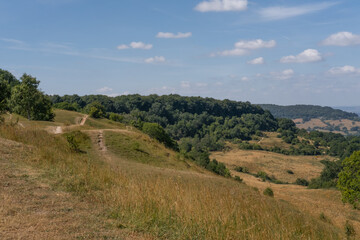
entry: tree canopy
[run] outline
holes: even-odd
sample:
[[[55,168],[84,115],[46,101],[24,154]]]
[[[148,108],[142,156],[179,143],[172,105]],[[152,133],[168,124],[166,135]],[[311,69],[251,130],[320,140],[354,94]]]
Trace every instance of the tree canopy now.
[[[339,174],[338,187],[342,194],[342,200],[356,206],[358,205],[360,198],[360,151],[358,151],[353,153],[350,157],[346,158],[342,163],[343,169]]]
[[[53,119],[55,115],[52,111],[52,103],[48,97],[41,92],[38,88],[40,82],[30,75],[24,74],[21,78],[21,83],[13,87],[11,91],[10,106],[12,111],[27,118],[30,120],[44,120],[48,121]]]

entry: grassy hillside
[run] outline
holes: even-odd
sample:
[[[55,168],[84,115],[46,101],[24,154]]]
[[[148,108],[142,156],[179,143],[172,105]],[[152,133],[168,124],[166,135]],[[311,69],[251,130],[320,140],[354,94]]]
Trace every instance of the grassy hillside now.
[[[12,159],[12,163],[19,167],[23,164],[42,171],[41,179],[48,182],[57,191],[66,191],[78,196],[91,207],[103,206],[101,215],[106,216],[111,224],[107,227],[120,229],[144,235],[144,239],[288,239],[343,239],[343,228],[331,222],[322,221],[318,216],[313,216],[299,207],[279,199],[265,196],[260,192],[246,185],[233,180],[217,176],[212,173],[194,166],[143,134],[123,125],[115,125],[103,120],[99,121],[91,118],[92,124],[76,125],[76,133],[70,128],[68,133],[54,135],[35,126],[0,126],[0,137],[14,141],[28,147],[21,149],[28,157]],[[78,141],[81,151],[76,152],[71,150],[65,137],[72,133]],[[64,123],[54,122],[49,125],[60,125]],[[72,121],[66,117],[57,116]]]

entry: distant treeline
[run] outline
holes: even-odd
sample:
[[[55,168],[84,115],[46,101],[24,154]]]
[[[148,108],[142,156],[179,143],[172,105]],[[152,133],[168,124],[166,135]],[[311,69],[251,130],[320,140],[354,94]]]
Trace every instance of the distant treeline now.
[[[359,116],[355,113],[346,112],[342,110],[334,109],[330,107],[326,107],[311,105],[302,105],[282,106],[271,104],[260,104],[261,108],[268,110],[277,118],[287,118],[294,119],[301,118],[305,120],[305,121],[309,120],[313,118],[320,118],[330,120],[348,119],[353,120],[360,120]]]

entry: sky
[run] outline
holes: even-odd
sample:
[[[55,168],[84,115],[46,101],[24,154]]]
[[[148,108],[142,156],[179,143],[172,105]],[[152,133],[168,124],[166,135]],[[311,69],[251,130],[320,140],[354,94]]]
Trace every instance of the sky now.
[[[313,104],[327,106],[360,106],[360,0],[317,1],[295,0],[133,0],[0,0],[0,68],[10,71],[17,77],[27,72],[41,81],[40,86],[46,94],[76,94],[80,95],[101,94],[112,96],[131,94],[178,94],[188,96],[196,96],[285,105],[298,104]]]

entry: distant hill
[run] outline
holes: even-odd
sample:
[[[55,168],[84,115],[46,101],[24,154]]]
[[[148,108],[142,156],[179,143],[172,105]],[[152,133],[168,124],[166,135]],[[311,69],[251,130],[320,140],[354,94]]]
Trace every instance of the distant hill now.
[[[341,106],[339,107],[335,107],[333,108],[338,109],[348,112],[350,112],[358,114],[360,117],[360,106]]]
[[[271,104],[259,104],[263,109],[268,110],[277,118],[284,118],[297,119],[301,118],[306,121],[312,119],[317,118],[329,120],[337,120],[344,119],[355,120],[359,120],[359,115],[355,113],[348,112],[343,110],[331,108],[332,107],[325,107],[313,105],[299,105],[283,106]],[[360,107],[358,108],[359,112],[360,112]]]

